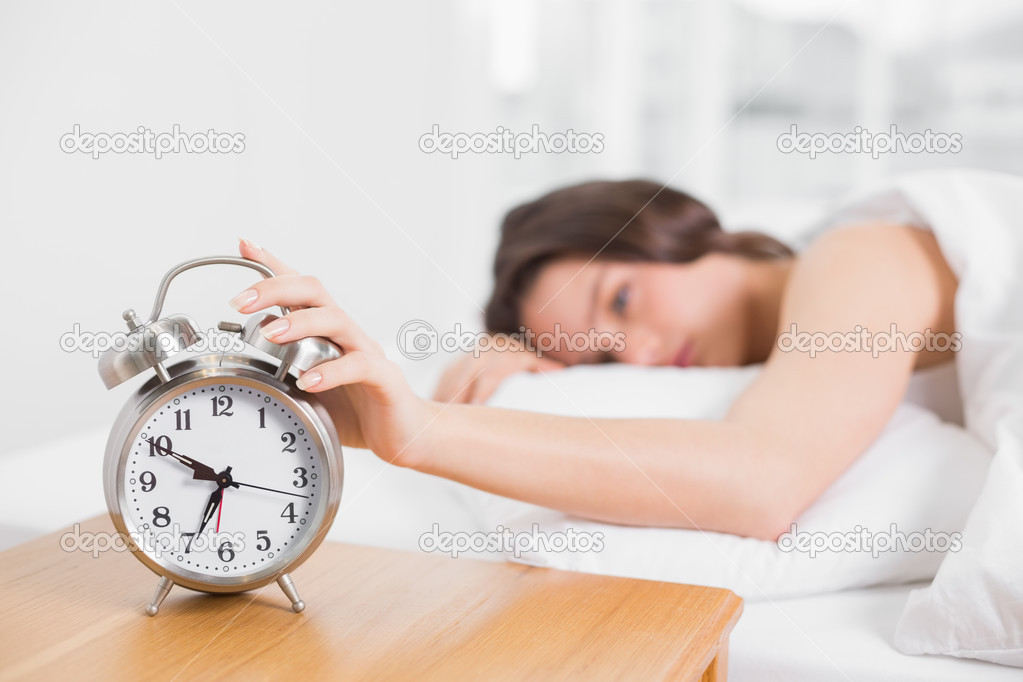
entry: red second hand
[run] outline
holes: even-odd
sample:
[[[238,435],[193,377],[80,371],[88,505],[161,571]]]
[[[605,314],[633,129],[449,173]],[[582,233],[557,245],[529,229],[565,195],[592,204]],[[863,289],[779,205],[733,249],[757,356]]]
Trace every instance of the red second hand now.
[[[223,497],[222,495],[220,504],[218,507],[218,514],[216,530],[215,532],[219,533],[219,529],[221,513],[223,506]]]

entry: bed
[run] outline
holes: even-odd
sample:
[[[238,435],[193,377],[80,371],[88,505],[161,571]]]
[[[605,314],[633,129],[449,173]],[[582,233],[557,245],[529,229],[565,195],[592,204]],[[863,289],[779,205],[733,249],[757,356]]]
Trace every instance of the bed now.
[[[800,598],[747,602],[730,644],[730,679],[739,681],[802,680],[890,680],[894,681],[1019,680],[1023,674],[1019,669],[984,662],[937,656],[905,656],[892,647],[892,634],[910,589],[919,585],[889,585]],[[341,510],[328,539],[417,551],[424,518],[445,527],[465,527],[479,522],[467,517],[459,485],[410,471],[388,466],[367,451],[346,451],[346,478]],[[52,474],[47,498],[61,503],[46,505],[29,516],[22,511],[30,506],[31,488],[8,485],[0,499],[0,548],[6,548],[105,511],[100,472],[107,431],[99,428],[0,458],[0,481],[24,480],[26,473],[45,461]],[[473,559],[500,560],[495,556],[472,554]]]
[[[970,680],[1020,680],[1023,674],[1019,669],[981,661],[941,656],[906,656],[892,646],[894,632],[910,591],[922,584],[884,586],[771,602],[748,603],[730,639],[730,680],[767,682],[797,680],[827,681],[834,680],[909,682],[958,682]]]

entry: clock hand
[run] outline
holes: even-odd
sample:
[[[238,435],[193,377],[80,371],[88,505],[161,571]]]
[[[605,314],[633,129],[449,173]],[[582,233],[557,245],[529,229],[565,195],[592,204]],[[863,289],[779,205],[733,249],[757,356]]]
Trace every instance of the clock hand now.
[[[223,498],[221,495],[221,502],[218,508],[217,513],[217,519],[216,524],[215,533],[220,533],[219,526],[220,528],[220,523],[223,506]],[[223,490],[223,488],[220,489]]]
[[[155,443],[153,438],[149,438],[148,441],[156,450],[172,457],[193,470],[193,479],[212,481],[219,481],[219,477],[213,468],[187,456],[174,452]]]
[[[201,535],[206,526],[221,503],[224,488],[219,486],[211,495],[204,511],[201,524],[198,531],[190,537],[186,547],[186,553],[190,551],[190,547],[195,536]]]
[[[306,499],[308,499],[308,496],[290,492],[268,488],[260,486],[235,481],[231,484],[236,487],[241,486],[249,487],[282,494],[294,496]]]
[[[237,487],[231,476],[232,467],[228,466],[225,470],[219,474],[215,474],[215,479],[218,485],[217,489],[212,493],[205,508],[199,530],[189,538],[185,552],[189,552],[193,540],[196,535],[201,535],[205,528],[212,518],[215,512],[218,512],[223,498],[223,493],[226,488],[232,486]],[[219,513],[217,513],[217,532],[219,532]]]

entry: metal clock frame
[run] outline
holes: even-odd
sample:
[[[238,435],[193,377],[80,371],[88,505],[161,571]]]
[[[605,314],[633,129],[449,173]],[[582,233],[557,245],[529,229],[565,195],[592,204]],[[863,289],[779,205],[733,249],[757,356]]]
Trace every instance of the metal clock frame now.
[[[280,361],[278,366],[245,354],[214,353],[164,366],[170,356],[195,344],[199,337],[195,324],[186,316],[159,318],[170,282],[182,272],[205,265],[237,265],[256,270],[265,277],[274,277],[273,271],[258,262],[230,256],[215,256],[187,261],[172,268],[161,281],[151,315],[144,323],[129,309],[123,315],[135,345],[106,351],[99,361],[100,375],[109,390],[149,368],[157,373],[132,395],[116,419],[107,442],[104,465],[104,491],[108,510],[115,526],[134,555],[161,578],[154,597],[145,609],[150,616],[156,615],[162,602],[175,584],[194,590],[213,593],[232,593],[258,588],[276,580],[298,613],[305,607],[288,572],[303,563],[323,541],[337,513],[343,481],[343,462],[341,445],[327,410],[316,397],[301,392],[288,372],[291,366],[303,371],[341,356],[338,348],[325,339],[309,338],[279,345],[264,339],[259,330],[275,316],[251,319],[245,327],[221,322],[221,330],[239,332],[244,343]],[[328,488],[326,501],[321,500],[314,522],[319,524],[296,548],[280,554],[269,567],[244,576],[211,576],[187,570],[151,555],[135,543],[124,509],[129,508],[123,478],[135,433],[167,399],[193,387],[219,383],[236,383],[274,394],[307,425],[315,444],[324,455]]]

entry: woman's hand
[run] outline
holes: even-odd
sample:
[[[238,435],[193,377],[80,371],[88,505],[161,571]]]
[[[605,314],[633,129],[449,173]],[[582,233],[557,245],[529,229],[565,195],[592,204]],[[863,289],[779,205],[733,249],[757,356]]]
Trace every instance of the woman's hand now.
[[[320,282],[313,277],[301,275],[255,244],[242,240],[239,249],[242,256],[269,266],[278,276],[260,281],[234,298],[230,304],[242,313],[252,313],[276,306],[288,306],[292,312],[262,329],[265,337],[279,343],[317,336],[329,339],[342,350],[342,358],[321,364],[303,373],[297,383],[302,390],[318,395],[331,414],[343,445],[370,449],[387,462],[409,467],[415,460],[418,449],[413,443],[433,417],[430,403],[414,394],[397,365],[386,358],[380,345],[364,333],[333,300]]]
[[[548,358],[538,357],[536,353],[525,348],[521,342],[509,337],[500,342],[488,344],[488,349],[479,352],[476,356],[468,354],[458,360],[443,373],[434,395],[434,401],[459,403],[482,404],[491,396],[501,382],[510,375],[522,371],[551,371],[563,368],[564,364]]]

